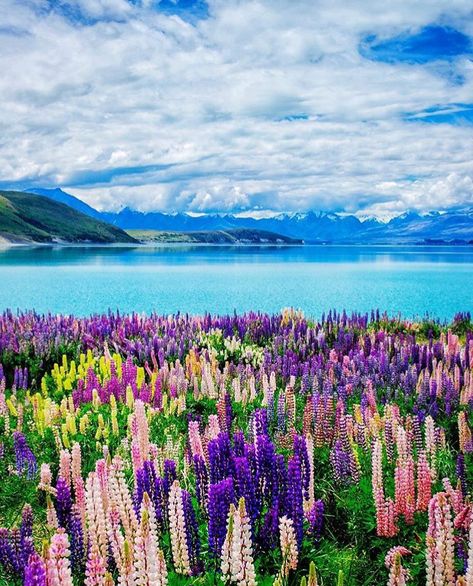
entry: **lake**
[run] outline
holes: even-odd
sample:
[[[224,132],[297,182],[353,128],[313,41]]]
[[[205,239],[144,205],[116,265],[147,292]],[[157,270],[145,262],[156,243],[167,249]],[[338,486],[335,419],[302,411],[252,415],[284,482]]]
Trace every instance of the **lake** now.
[[[408,317],[430,315],[450,320],[457,311],[473,310],[473,247],[341,246],[254,247],[250,246],[161,246],[157,247],[15,247],[0,248],[0,309],[35,309],[40,312],[87,314],[109,310],[169,313],[180,311],[194,314],[257,310],[275,313],[288,306],[302,309],[308,315],[318,316],[331,308],[361,311],[377,308]]]

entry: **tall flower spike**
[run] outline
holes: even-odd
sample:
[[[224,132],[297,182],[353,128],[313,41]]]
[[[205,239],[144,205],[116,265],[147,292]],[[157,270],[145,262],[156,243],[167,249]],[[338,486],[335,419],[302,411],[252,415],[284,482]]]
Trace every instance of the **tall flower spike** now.
[[[281,551],[283,560],[281,569],[281,573],[284,577],[288,576],[290,570],[294,570],[297,568],[298,560],[298,550],[296,537],[292,520],[286,516],[282,516],[279,523],[280,543]]]
[[[186,524],[185,519],[182,496],[182,490],[177,480],[175,480],[171,487],[169,498],[169,517],[171,541],[174,566],[178,574],[190,575],[191,573],[187,540]]]
[[[52,536],[49,551],[49,557],[46,564],[47,583],[56,586],[72,586],[73,584],[70,564],[69,559],[70,554],[68,537],[63,528],[59,528],[56,533]]]
[[[134,582],[129,582],[137,586],[166,586],[167,582],[167,572],[162,551],[160,549],[158,543],[157,528],[153,505],[152,504],[147,493],[145,492],[141,506],[141,519],[136,536],[134,548]]]
[[[222,560],[221,567],[223,576],[225,580],[238,584],[238,586],[254,586],[256,585],[251,534],[250,520],[245,507],[245,499],[241,498],[239,502],[238,509],[231,503],[228,518],[227,533],[222,550]]]
[[[24,580],[24,586],[46,586],[46,568],[45,564],[43,560],[38,554],[34,553],[30,557],[29,561],[25,569]]]
[[[427,547],[426,556],[426,571],[427,577],[426,586],[455,586],[454,567],[454,547],[453,526],[450,506],[446,492],[438,492],[431,500],[429,506],[429,524],[426,536],[426,543]]]
[[[385,565],[389,571],[389,577],[387,586],[405,586],[409,577],[409,573],[402,565],[402,556],[411,554],[411,551],[401,546],[397,546],[390,549],[385,558]]]

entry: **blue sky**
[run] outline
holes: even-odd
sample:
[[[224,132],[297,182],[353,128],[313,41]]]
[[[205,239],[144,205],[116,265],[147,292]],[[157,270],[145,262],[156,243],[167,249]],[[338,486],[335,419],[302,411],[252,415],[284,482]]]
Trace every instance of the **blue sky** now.
[[[1,108],[0,188],[62,187],[100,209],[117,209],[126,205],[143,210],[212,212],[329,210],[388,216],[410,209],[424,211],[473,205],[473,13],[470,1],[457,0],[429,2],[401,0],[388,4],[375,0],[144,0],[3,0],[0,21],[0,92]]]

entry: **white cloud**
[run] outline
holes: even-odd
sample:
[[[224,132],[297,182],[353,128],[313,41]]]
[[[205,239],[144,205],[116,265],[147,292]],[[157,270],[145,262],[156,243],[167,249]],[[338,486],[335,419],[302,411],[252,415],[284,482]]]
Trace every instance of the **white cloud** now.
[[[390,213],[410,208],[424,210],[473,202],[471,158],[473,135],[471,127],[403,121],[405,113],[420,112],[431,106],[469,102],[473,93],[473,69],[470,60],[460,59],[455,66],[464,79],[463,85],[455,85],[431,66],[386,64],[364,60],[357,51],[360,40],[367,32],[387,37],[439,21],[472,35],[470,3],[458,0],[423,2],[401,0],[390,5],[373,0],[355,2],[288,0],[247,1],[213,0],[209,7],[210,18],[192,25],[175,15],[163,15],[145,3],[136,7],[123,0],[72,0],[67,4],[98,23],[86,26],[71,21],[60,11],[47,11],[41,0],[29,3],[0,0],[6,6],[0,27],[9,42],[2,42],[0,87],[1,113],[0,181],[48,185],[60,184],[101,209],[118,209],[126,204],[141,209],[190,209],[194,211],[268,209],[278,210],[321,209]]]

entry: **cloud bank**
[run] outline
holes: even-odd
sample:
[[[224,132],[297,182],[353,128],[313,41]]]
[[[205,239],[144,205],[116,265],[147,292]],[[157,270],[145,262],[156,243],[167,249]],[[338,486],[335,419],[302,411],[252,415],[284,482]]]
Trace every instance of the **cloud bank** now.
[[[470,0],[399,1],[389,4],[376,0],[208,0],[0,0],[0,143],[0,186],[17,188],[61,186],[99,209],[117,210],[127,205],[141,210],[194,211],[328,210],[389,215],[412,209],[423,211],[467,206],[473,203],[473,15]]]

